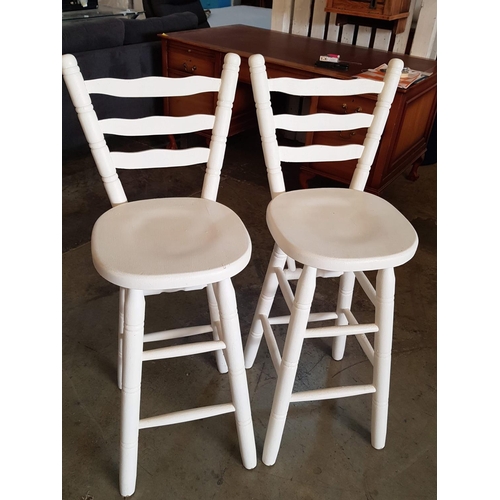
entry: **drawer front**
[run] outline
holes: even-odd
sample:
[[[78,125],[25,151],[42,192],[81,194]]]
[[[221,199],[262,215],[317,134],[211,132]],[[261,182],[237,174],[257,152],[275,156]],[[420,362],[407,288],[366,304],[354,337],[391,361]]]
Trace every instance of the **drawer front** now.
[[[345,114],[359,112],[372,113],[376,104],[376,98],[371,99],[365,96],[336,96],[334,97],[320,97],[318,100],[318,111],[328,112],[338,114]]]
[[[392,18],[400,16],[403,14],[408,14],[410,5],[410,0],[327,0],[325,10],[335,12],[371,18]]]
[[[183,76],[190,75],[217,76],[221,75],[215,75],[215,52],[205,51],[201,49],[193,49],[188,46],[180,45],[170,42],[168,45],[167,56],[169,72],[169,76],[174,76],[174,74],[170,75],[171,70],[177,71],[183,74]]]
[[[213,114],[216,103],[216,93],[202,93],[197,95],[166,98],[168,105],[168,114],[175,116],[186,116],[194,114]],[[168,76],[175,77],[185,77],[187,73],[179,71],[170,71]]]
[[[325,112],[337,114],[347,114],[359,112],[363,112],[372,113],[376,103],[374,99],[357,96],[350,96],[346,97],[319,97],[318,102],[317,113]],[[362,129],[328,132],[315,132],[312,138],[309,138],[309,143],[316,144],[341,145],[353,143],[358,144],[362,144],[366,134],[367,128]]]

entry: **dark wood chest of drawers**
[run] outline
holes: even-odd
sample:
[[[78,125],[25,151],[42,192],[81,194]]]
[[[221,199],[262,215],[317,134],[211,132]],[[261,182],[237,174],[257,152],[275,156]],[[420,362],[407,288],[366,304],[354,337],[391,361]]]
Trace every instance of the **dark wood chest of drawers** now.
[[[429,77],[405,89],[399,89],[394,100],[384,134],[367,183],[367,191],[378,194],[397,176],[407,169],[414,178],[426,151],[428,138],[436,115],[437,83],[437,61],[397,54],[246,26],[239,25],[182,32],[162,35],[164,75],[173,77],[194,74],[209,76],[220,76],[223,58],[227,52],[235,52],[242,58],[237,93],[233,109],[233,115],[229,135],[235,135],[256,126],[256,118],[247,60],[251,54],[260,53],[265,56],[269,77],[288,76],[303,78],[326,76],[337,78],[350,78],[365,69],[373,68],[388,61],[392,57],[400,57],[407,66],[420,71],[432,73]],[[370,95],[353,99],[331,98],[318,98],[310,100],[309,111],[327,110],[340,113],[370,110],[376,103]],[[216,104],[214,96],[201,95],[194,99],[172,98],[165,103],[165,113],[179,116],[191,113],[212,113]],[[341,164],[327,163],[301,166],[302,178],[304,184],[309,176],[319,175],[348,184],[355,162]],[[329,69],[319,68],[314,65],[320,54],[339,53],[343,59],[351,63],[348,71],[333,71]],[[347,132],[307,134],[305,142],[312,144],[322,142],[325,138],[329,144],[343,144],[347,137]],[[355,139],[361,143],[365,135],[362,131],[357,131]]]

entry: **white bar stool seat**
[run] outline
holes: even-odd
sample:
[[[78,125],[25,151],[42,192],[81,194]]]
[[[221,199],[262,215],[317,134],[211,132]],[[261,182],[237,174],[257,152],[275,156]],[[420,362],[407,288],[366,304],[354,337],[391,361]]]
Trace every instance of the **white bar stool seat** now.
[[[251,244],[249,235],[240,218],[229,208],[215,201],[199,198],[169,198],[137,201],[116,206],[100,216],[93,229],[91,244],[93,263],[100,275],[112,283],[124,288],[146,290],[182,289],[203,286],[208,282],[216,283],[235,276],[245,268],[251,256]]]
[[[385,200],[372,194],[351,189],[335,188],[319,188],[315,189],[291,191],[284,193],[272,200],[267,209],[266,218],[269,230],[278,246],[289,256],[302,264],[329,271],[369,271],[400,266],[412,258],[418,245],[418,237],[413,227],[403,215]]]

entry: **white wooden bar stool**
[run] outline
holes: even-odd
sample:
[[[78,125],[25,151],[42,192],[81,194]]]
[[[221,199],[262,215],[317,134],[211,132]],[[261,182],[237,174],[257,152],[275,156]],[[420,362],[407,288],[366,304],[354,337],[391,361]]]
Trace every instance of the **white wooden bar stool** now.
[[[139,429],[184,422],[234,412],[243,464],[248,470],[256,466],[256,451],[236,300],[231,278],[245,268],[251,256],[251,240],[239,216],[216,200],[241,59],[235,54],[226,54],[221,78],[194,76],[183,78],[150,77],[133,80],[101,79],[84,81],[74,55],[64,55],[62,61],[63,75],[96,164],[113,207],[99,218],[94,227],[91,240],[92,257],[96,269],[102,277],[120,287],[119,351],[123,347],[123,359],[119,355],[118,368],[118,383],[122,390],[120,472],[120,494],[130,497],[135,491],[137,469]],[[202,353],[216,351],[219,371],[229,372],[231,402],[206,407],[183,410],[164,415],[140,418],[141,362]],[[218,97],[215,115],[197,115],[182,117],[154,116],[135,120],[115,119],[98,120],[88,94],[105,94],[117,97],[151,97],[184,96],[204,92],[216,93]],[[128,202],[116,170],[194,165],[207,164],[201,198],[163,198]],[[211,324],[153,333],[144,335],[145,297],[153,294],[207,288]],[[213,130],[209,147],[173,150],[169,149],[152,149],[134,153],[110,152],[103,134],[130,136],[164,135],[189,133],[203,130]],[[211,340],[147,350],[143,351],[143,342],[173,339],[212,332]]]
[[[372,444],[377,449],[383,448],[386,440],[392,339],[395,279],[394,268],[410,260],[417,249],[418,239],[415,230],[402,214],[383,199],[363,191],[395,94],[404,63],[397,58],[390,61],[384,82],[361,79],[345,80],[322,78],[303,80],[288,78],[268,79],[264,59],[260,54],[249,57],[251,79],[272,199],[267,210],[267,223],[275,244],[245,349],[245,362],[247,369],[253,365],[263,333],[278,377],[263,453],[263,462],[267,465],[275,464],[290,403],[335,398],[373,393],[371,434]],[[354,335],[373,366],[373,379],[362,385],[328,388],[292,393],[303,341],[308,338],[333,337],[332,355],[335,360],[342,360],[347,335]],[[280,162],[344,161],[358,159],[349,188],[321,188],[286,192]],[[318,96],[346,96],[364,94],[373,94],[373,111],[342,114],[318,112],[303,116],[273,115],[270,97],[272,91],[298,96],[311,96],[311,109],[318,109]],[[278,145],[276,129],[300,132],[323,131],[349,131],[361,128],[368,129],[363,144],[345,144],[337,146],[309,144],[296,147]],[[340,277],[336,311],[310,314],[317,277]],[[350,308],[356,279],[374,305],[374,322],[359,324]],[[291,312],[289,316],[269,317],[278,285]],[[289,323],[282,357],[273,332],[272,325]],[[308,322],[335,320],[335,325],[308,328]],[[376,286],[371,284],[364,271],[377,271]],[[367,332],[376,334],[373,348],[367,337]],[[298,280],[295,293],[290,285],[291,280]]]

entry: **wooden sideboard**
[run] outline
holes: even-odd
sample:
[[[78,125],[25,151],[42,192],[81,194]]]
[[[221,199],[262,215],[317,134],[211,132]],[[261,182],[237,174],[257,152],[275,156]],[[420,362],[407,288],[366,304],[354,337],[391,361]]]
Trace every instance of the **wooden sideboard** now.
[[[187,31],[160,35],[162,41],[163,75],[173,77],[195,74],[209,76],[220,76],[224,55],[228,52],[234,52],[240,55],[242,61],[229,135],[233,135],[257,126],[247,58],[254,53],[261,53],[266,59],[266,66],[270,77],[287,76],[301,78],[328,76],[342,79],[351,78],[364,70],[376,67],[389,61],[391,57],[400,57],[409,68],[433,74],[427,78],[405,89],[398,89],[380,146],[369,177],[366,190],[378,194],[393,180],[405,170],[411,170],[410,177],[415,179],[419,176],[417,170],[426,152],[428,139],[436,114],[437,84],[437,61],[344,44],[241,25],[234,25],[208,29]],[[373,109],[376,100],[371,94],[352,99],[324,97],[311,99],[309,111],[329,111],[340,113]],[[165,101],[165,114],[180,116],[191,113],[214,113],[216,96],[200,95],[195,98],[170,98]],[[356,162],[352,161],[343,163],[326,163],[301,166],[301,180],[305,188],[308,177],[320,175],[345,184],[349,182]],[[321,54],[339,53],[342,60],[350,62],[348,71],[337,71],[316,67],[315,63]],[[346,140],[346,132],[306,134],[306,144],[322,143],[343,144]],[[355,139],[362,143],[366,131],[357,131]]]

